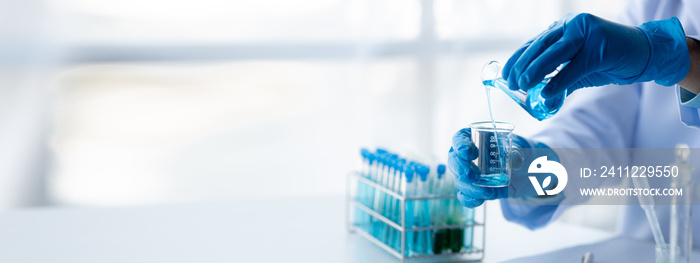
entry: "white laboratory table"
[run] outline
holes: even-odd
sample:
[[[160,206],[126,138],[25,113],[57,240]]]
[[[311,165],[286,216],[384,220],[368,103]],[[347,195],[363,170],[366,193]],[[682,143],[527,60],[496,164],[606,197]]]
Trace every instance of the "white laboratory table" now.
[[[40,208],[19,210],[0,213],[0,262],[132,262],[323,262],[400,262],[394,257],[355,234],[347,234],[344,223],[344,199],[340,197],[316,198],[250,200],[203,204],[166,205],[143,207],[96,208],[76,207]],[[557,223],[534,232],[505,221],[500,214],[497,202],[491,202],[487,210],[486,262],[499,262],[612,238],[610,233],[569,224]]]

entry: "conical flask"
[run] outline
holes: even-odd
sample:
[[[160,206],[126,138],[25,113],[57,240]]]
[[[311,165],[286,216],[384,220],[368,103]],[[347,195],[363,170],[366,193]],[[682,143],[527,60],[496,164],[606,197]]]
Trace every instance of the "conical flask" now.
[[[557,113],[562,106],[566,97],[566,91],[556,97],[546,100],[540,95],[543,89],[552,77],[558,73],[565,64],[563,64],[556,70],[548,75],[537,85],[527,91],[519,90],[513,90],[509,89],[507,81],[501,77],[502,67],[497,61],[491,61],[482,68],[481,77],[482,83],[486,86],[490,88],[494,87],[500,89],[516,102],[533,117],[540,121],[550,118]]]

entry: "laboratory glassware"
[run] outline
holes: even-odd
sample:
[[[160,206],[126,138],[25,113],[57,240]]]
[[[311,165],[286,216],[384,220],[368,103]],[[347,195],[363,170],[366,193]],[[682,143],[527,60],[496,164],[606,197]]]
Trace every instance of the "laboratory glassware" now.
[[[439,165],[433,161],[422,163],[395,157],[391,153],[384,151],[373,153],[361,151],[363,160],[360,171],[348,174],[347,225],[350,232],[360,235],[403,261],[409,260],[452,261],[478,261],[483,259],[485,210],[483,206],[477,209],[465,208],[457,201],[454,176],[448,172],[445,165]],[[374,171],[381,171],[382,176],[373,176]],[[370,222],[376,222],[376,230]],[[381,202],[388,200],[392,202]]]
[[[692,250],[692,225],[691,210],[692,212],[691,199],[692,194],[684,195],[674,195],[672,198],[670,221],[668,262],[677,263],[689,263]],[[693,168],[689,161],[690,150],[687,144],[678,144],[675,149],[675,160],[674,166],[678,167],[678,176],[672,177],[671,188],[680,189],[686,193],[692,193],[693,185],[691,178]]]
[[[504,92],[517,103],[533,117],[540,121],[549,118],[557,113],[563,105],[566,95],[566,91],[554,98],[546,99],[541,96],[541,92],[554,75],[556,75],[566,64],[562,64],[558,69],[548,75],[537,85],[526,91],[520,89],[511,91],[506,80],[501,77],[502,67],[497,61],[491,61],[482,68],[481,77],[482,82],[485,86],[499,89]]]
[[[646,216],[651,228],[653,237],[655,241],[657,248],[657,252],[664,253],[668,254],[668,247],[662,234],[658,218],[654,209],[654,203],[653,196],[649,195],[637,195],[640,205],[645,212]],[[633,177],[632,180],[635,188],[650,189],[648,181],[646,177]],[[661,256],[666,257],[667,255]]]
[[[673,263],[672,258],[677,258],[678,256],[678,250],[676,249],[670,249],[670,245],[666,243],[667,244],[657,244],[655,247],[655,262],[658,263]]]
[[[511,166],[510,159],[512,144],[512,132],[514,128],[513,124],[502,122],[483,121],[470,124],[472,139],[478,150],[478,156],[474,161],[480,173],[475,178],[474,185],[486,187],[500,187],[507,186],[510,181]]]

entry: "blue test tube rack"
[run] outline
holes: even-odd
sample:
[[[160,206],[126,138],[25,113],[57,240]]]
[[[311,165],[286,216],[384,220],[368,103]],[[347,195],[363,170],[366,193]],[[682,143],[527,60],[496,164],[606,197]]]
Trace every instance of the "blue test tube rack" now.
[[[425,168],[391,154],[386,151],[379,149],[374,156],[366,150],[362,151],[363,161],[369,163],[359,170],[347,174],[346,205],[346,223],[348,231],[366,239],[397,258],[402,262],[409,260],[436,262],[456,261],[467,262],[483,261],[485,245],[485,204],[476,209],[460,208],[454,209],[458,203],[456,195],[449,193],[419,193],[407,194],[406,187],[400,188],[396,180],[416,181],[427,185]],[[442,218],[458,212],[468,214],[463,220],[435,220],[436,216]],[[444,211],[422,212],[418,211],[425,206],[450,207]],[[445,171],[444,166],[439,169],[441,174]],[[387,175],[395,175],[390,179]]]

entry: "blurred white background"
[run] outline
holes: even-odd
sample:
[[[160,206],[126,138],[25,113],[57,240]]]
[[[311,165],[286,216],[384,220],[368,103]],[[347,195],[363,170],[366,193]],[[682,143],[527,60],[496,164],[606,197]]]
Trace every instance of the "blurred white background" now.
[[[205,0],[133,0],[111,1],[79,0],[32,0],[15,3],[4,0],[0,52],[2,63],[0,114],[4,134],[0,162],[0,207],[7,208],[31,205],[134,205],[246,198],[280,198],[305,195],[343,195],[346,173],[359,162],[359,148],[381,146],[400,152],[418,152],[432,155],[444,161],[453,133],[471,122],[488,118],[485,93],[479,78],[480,68],[491,59],[504,62],[515,49],[568,12],[588,12],[614,20],[627,1],[593,0],[283,0],[243,1]],[[516,133],[526,135],[536,130],[539,124],[499,91],[494,96],[495,118],[516,124]]]

